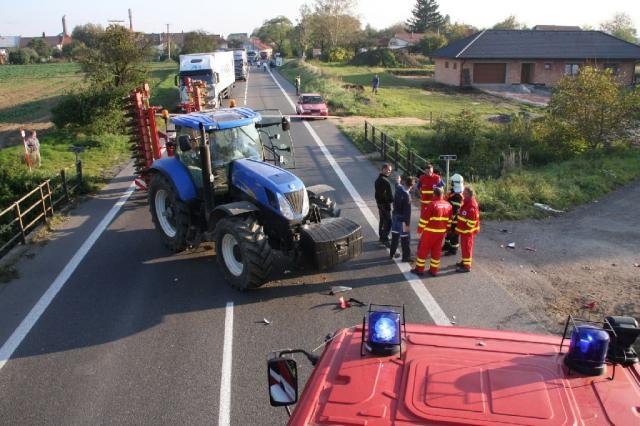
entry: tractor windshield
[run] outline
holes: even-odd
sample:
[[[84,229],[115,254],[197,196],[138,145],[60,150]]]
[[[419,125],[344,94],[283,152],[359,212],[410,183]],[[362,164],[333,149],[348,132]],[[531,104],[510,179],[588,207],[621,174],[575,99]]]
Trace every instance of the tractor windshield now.
[[[262,161],[262,146],[255,125],[251,124],[245,126],[226,129],[216,130],[209,133],[211,144],[212,165],[215,167],[220,167],[234,160],[246,158]]]

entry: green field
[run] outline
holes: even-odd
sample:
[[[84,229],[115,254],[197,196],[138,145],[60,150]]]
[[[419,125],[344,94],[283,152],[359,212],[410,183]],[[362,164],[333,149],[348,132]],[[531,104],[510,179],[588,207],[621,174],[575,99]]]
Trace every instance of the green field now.
[[[335,64],[327,64],[314,61],[307,63],[292,61],[279,69],[280,73],[292,82],[297,74],[301,76],[303,92],[318,91],[327,98],[332,114],[349,116],[354,115],[372,117],[411,117],[427,119],[458,113],[466,108],[482,115],[511,113],[523,110],[531,111],[535,108],[507,100],[475,92],[464,92],[434,83],[431,77],[422,75],[412,76],[396,76],[393,69]],[[380,75],[380,89],[377,95],[371,93],[371,80],[376,73]],[[429,67],[416,72],[419,73],[430,72]],[[362,91],[356,86],[362,86]]]

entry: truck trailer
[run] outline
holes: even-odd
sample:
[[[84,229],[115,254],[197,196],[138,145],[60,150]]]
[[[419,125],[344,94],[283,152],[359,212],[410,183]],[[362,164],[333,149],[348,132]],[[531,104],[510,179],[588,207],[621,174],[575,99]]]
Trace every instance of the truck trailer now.
[[[221,51],[219,52],[199,53],[180,55],[180,62],[179,73],[176,79],[176,85],[179,87],[181,96],[181,103],[187,102],[187,88],[189,84],[188,78],[192,81],[201,81],[205,83],[207,87],[205,99],[207,108],[216,108],[220,107],[223,98],[230,98],[235,81],[234,62],[234,52]]]
[[[233,52],[234,56],[234,60],[235,80],[242,80],[246,81],[248,72],[248,61],[247,54],[246,50],[236,50]]]

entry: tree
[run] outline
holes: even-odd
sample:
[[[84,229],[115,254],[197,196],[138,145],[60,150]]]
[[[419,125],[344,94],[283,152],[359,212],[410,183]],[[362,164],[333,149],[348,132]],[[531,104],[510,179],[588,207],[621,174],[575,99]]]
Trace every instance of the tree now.
[[[440,34],[434,33],[427,33],[419,42],[417,45],[417,50],[421,53],[426,56],[430,56],[432,52],[446,45],[447,44],[447,40],[445,36]]]
[[[185,32],[182,50],[182,54],[206,52],[210,52],[214,50],[218,47],[218,42],[216,37],[202,30],[199,30],[186,33]]]
[[[142,82],[146,73],[143,60],[150,55],[150,43],[139,33],[135,33],[120,25],[110,25],[98,39],[96,49],[88,51],[81,60],[81,67],[87,78],[93,82],[97,87],[110,88],[123,88],[127,90]]]
[[[610,147],[615,140],[628,138],[629,131],[637,125],[634,121],[634,115],[639,109],[640,89],[627,89],[618,83],[610,70],[600,70],[587,66],[576,76],[566,76],[560,80],[549,103],[548,114],[548,121],[550,126],[558,125],[567,130],[566,134],[585,143],[589,148]]]
[[[444,17],[438,12],[439,4],[434,0],[417,0],[412,13],[413,17],[408,20],[407,25],[407,31],[418,33],[424,33],[428,31],[439,33],[444,24]]]
[[[600,29],[605,32],[619,38],[633,43],[637,43],[637,31],[629,15],[625,13],[618,13],[609,21],[604,22],[600,25]]]
[[[9,52],[8,58],[9,64],[20,65],[27,64],[31,62],[31,57],[29,53],[26,49],[17,49]]]
[[[293,26],[290,20],[286,17],[281,15],[269,20],[264,21],[263,25],[254,31],[252,35],[259,38],[264,42],[268,43],[272,43],[277,51],[282,51],[285,44],[289,42],[289,39]]]
[[[52,53],[52,50],[43,38],[32,38],[26,46],[34,50],[35,50],[39,57],[46,59],[50,57]]]
[[[100,25],[90,23],[82,25],[79,25],[74,28],[71,35],[72,39],[83,43],[86,47],[90,49],[94,49],[98,47],[99,39],[104,33],[104,28]]]
[[[317,46],[324,50],[327,49],[349,45],[360,31],[360,22],[353,12],[355,0],[315,0],[313,13],[310,17],[310,22],[314,46]]]
[[[461,23],[456,22],[452,24],[450,23],[446,23],[444,30],[444,34],[449,43],[469,36],[477,32],[479,30],[472,25]]]
[[[243,40],[239,39],[230,39],[232,40],[228,40],[227,44],[230,49],[242,49],[242,48],[244,44]]]
[[[515,15],[510,15],[504,20],[495,24],[492,29],[501,30],[522,30],[527,29],[526,24],[522,23],[518,21]]]

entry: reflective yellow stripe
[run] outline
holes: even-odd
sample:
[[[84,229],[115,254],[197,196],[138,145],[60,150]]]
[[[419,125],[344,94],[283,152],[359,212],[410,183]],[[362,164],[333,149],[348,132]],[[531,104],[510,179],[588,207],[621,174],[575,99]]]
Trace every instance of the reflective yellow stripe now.
[[[457,207],[461,206],[461,203],[455,202],[449,202],[454,206],[459,206]]]
[[[440,260],[432,259],[430,260],[430,264],[434,265],[438,265],[442,262]]]
[[[420,219],[419,222],[420,223],[425,223],[426,225],[427,221],[428,220],[423,219]]]
[[[421,193],[424,194],[433,194],[434,191],[432,190],[421,190]]]
[[[472,227],[476,225],[477,221],[478,220],[473,220],[467,219],[463,217],[458,217],[458,221],[459,220],[466,223],[470,226]]]
[[[464,234],[470,233],[476,231],[480,229],[478,227],[466,230],[463,230],[457,227],[456,226],[455,231]]]
[[[416,261],[416,266],[425,266],[426,261]]]
[[[430,200],[421,200],[421,203],[424,204],[428,204],[432,201]]]
[[[448,221],[451,220],[447,217],[430,217],[429,220],[438,221]]]
[[[470,261],[473,259],[471,258],[461,258],[462,261]]]
[[[438,233],[443,233],[447,231],[446,229],[437,229],[425,227],[424,226],[424,230],[427,231]]]

